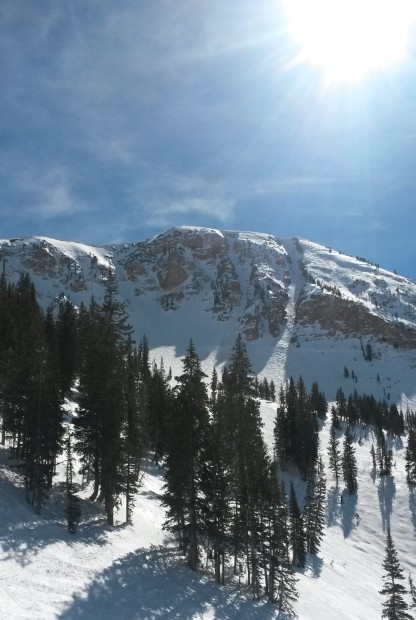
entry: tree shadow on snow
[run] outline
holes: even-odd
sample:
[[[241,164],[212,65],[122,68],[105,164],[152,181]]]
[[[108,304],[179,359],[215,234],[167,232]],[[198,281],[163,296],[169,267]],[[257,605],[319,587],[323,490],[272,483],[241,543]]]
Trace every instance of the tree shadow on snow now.
[[[306,570],[311,572],[313,578],[319,578],[322,572],[323,560],[315,555],[307,554],[306,567],[305,565]]]
[[[347,538],[351,533],[355,525],[356,517],[357,513],[356,509],[357,505],[357,493],[348,494],[344,489],[341,495],[342,502],[340,505],[342,516],[341,522],[342,524],[344,538]]]
[[[183,562],[174,549],[153,545],[150,549],[139,549],[118,560],[111,566],[98,575],[85,591],[73,597],[73,602],[58,616],[59,620],[74,620],[96,618],[103,620],[113,620],[118,617],[127,620],[184,620],[200,616],[210,609],[210,617],[220,619],[270,619],[278,617],[276,607],[266,602],[254,602],[247,591],[233,589],[229,587],[221,587],[205,577],[192,572]]]
[[[383,531],[385,532],[387,527],[390,527],[390,522],[393,505],[393,501],[396,490],[395,484],[393,476],[381,476],[377,489],[378,493],[379,503],[382,520]]]
[[[64,498],[60,498],[60,505],[57,510],[56,497],[52,503],[55,508],[49,510],[46,502],[41,515],[36,514],[32,506],[25,499],[25,492],[22,486],[12,479],[9,468],[2,466],[0,470],[0,538],[1,560],[5,561],[12,558],[24,566],[30,564],[39,552],[46,547],[59,541],[65,542],[69,545],[80,542],[97,545],[105,545],[108,528],[101,507],[92,505],[86,501],[80,500],[83,522],[75,536],[68,533],[63,511],[65,504]]]
[[[339,487],[333,487],[328,490],[327,495],[327,526],[330,527],[334,526],[338,521],[338,519],[341,513],[340,494]]]

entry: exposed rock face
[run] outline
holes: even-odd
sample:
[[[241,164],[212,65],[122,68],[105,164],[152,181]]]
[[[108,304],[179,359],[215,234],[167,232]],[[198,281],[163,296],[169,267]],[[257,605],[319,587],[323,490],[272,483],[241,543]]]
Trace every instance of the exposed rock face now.
[[[112,269],[119,280],[121,293],[129,302],[134,313],[134,299],[146,300],[146,311],[172,312],[191,311],[196,321],[199,313],[223,324],[228,322],[248,340],[253,341],[267,336],[278,340],[289,326],[297,342],[307,330],[314,329],[320,338],[338,334],[348,338],[373,338],[403,349],[416,348],[416,285],[413,281],[385,271],[361,259],[351,258],[331,249],[298,239],[280,240],[270,235],[224,231],[191,227],[173,229],[143,242],[100,248],[42,238],[18,239],[0,242],[0,262],[7,277],[16,280],[22,271],[29,271],[44,306],[60,294],[66,294],[77,303],[92,296],[102,297],[108,270]]]
[[[352,301],[326,295],[322,297],[310,298],[299,304],[297,310],[297,321],[300,325],[307,326],[317,323],[331,336],[339,332],[348,337],[374,337],[395,347],[416,349],[416,328],[400,321],[387,321],[369,312],[367,307]]]

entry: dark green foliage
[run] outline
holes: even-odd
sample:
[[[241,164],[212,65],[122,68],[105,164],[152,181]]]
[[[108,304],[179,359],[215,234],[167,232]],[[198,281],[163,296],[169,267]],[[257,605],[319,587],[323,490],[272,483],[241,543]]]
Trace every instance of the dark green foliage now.
[[[385,571],[383,588],[379,592],[386,596],[386,600],[383,604],[382,618],[386,618],[389,620],[411,620],[412,616],[408,612],[408,606],[404,598],[406,591],[405,587],[399,582],[404,580],[404,576],[392,538],[390,528],[388,528],[386,538],[386,547],[385,558],[383,562],[383,567]]]
[[[126,424],[127,410],[126,392],[129,375],[126,371],[126,357],[129,350],[130,330],[124,304],[117,300],[118,289],[114,276],[109,269],[104,301],[101,307],[92,299],[88,313],[84,311],[80,316],[80,332],[83,344],[80,371],[79,389],[80,393],[78,414],[75,427],[76,449],[80,453],[83,473],[95,485],[90,499],[98,499],[103,501],[109,525],[114,523],[114,511],[118,504],[120,495],[125,489],[125,445],[122,434]]]
[[[66,478],[65,482],[67,503],[65,510],[65,514],[67,519],[67,523],[68,531],[73,534],[76,532],[81,518],[81,509],[79,499],[75,493],[73,481],[73,461],[71,439],[71,433],[68,432],[66,443]]]
[[[334,424],[331,424],[330,431],[330,439],[328,445],[329,467],[334,475],[336,482],[336,487],[338,487],[339,481],[342,472],[341,461],[342,463],[342,458],[340,446],[340,442],[336,435],[336,432]]]
[[[413,486],[416,485],[416,427],[414,418],[412,417],[409,425],[408,432],[408,439],[407,443],[405,456],[406,460],[406,477],[408,484]]]
[[[377,448],[375,453],[378,472],[380,476],[390,475],[392,466],[392,450],[388,448],[386,440],[384,433],[382,429],[376,427]]]
[[[292,564],[297,567],[302,568],[305,566],[306,554],[306,547],[304,527],[303,517],[298,504],[293,484],[292,482],[290,487],[289,506],[290,538],[290,542],[292,549]]]
[[[310,402],[311,410],[321,419],[325,419],[327,412],[328,408],[328,404],[326,399],[324,393],[319,390],[318,382],[313,382],[312,385],[310,395]]]
[[[358,483],[357,478],[358,472],[355,454],[355,449],[353,445],[353,439],[349,426],[345,433],[344,443],[343,445],[342,464],[343,476],[346,487],[349,494],[352,494],[356,492],[358,487]]]
[[[60,452],[63,432],[61,400],[56,365],[56,347],[55,326],[50,312],[45,319],[37,303],[35,290],[28,275],[23,274],[16,285],[5,286],[3,277],[0,288],[0,310],[1,314],[0,323],[3,329],[8,327],[0,348],[0,399],[2,406],[3,432],[3,443],[8,438],[12,457],[22,465],[27,499],[35,508],[39,512],[51,485],[55,470],[56,456]]]
[[[183,364],[183,373],[178,377],[174,400],[166,458],[165,491],[163,502],[167,509],[166,528],[177,533],[182,551],[186,554],[189,565],[194,571],[198,568],[200,539],[204,529],[204,514],[205,496],[203,488],[209,456],[209,434],[208,399],[206,386],[204,382],[205,375],[202,370],[199,358],[191,340]]]
[[[324,473],[324,468],[322,458],[320,458],[316,467],[308,476],[303,519],[304,519],[305,533],[306,551],[315,555],[318,553],[323,536],[325,521],[326,479]]]
[[[409,591],[411,599],[411,609],[416,609],[416,588],[414,584],[413,580],[410,574],[409,575],[408,579],[409,583]]]
[[[57,318],[56,319],[56,332],[60,388],[63,396],[69,396],[76,374],[78,363],[79,348],[78,333],[78,315],[72,303],[67,298],[62,298],[59,302]]]
[[[285,388],[281,387],[274,432],[274,443],[275,455],[281,467],[288,461],[293,462],[305,476],[313,468],[317,458],[318,450],[318,416],[324,416],[326,412],[326,401],[315,382],[311,395],[308,395],[302,377],[300,377],[296,385],[291,377]]]
[[[332,412],[333,420],[336,420],[336,428],[340,428],[339,422],[346,421],[351,425],[360,424],[365,424],[384,429],[388,432],[395,436],[401,436],[404,432],[404,417],[402,411],[398,410],[397,406],[393,403],[389,405],[384,401],[378,401],[371,395],[358,395],[356,390],[346,398],[342,388],[338,388],[336,395],[336,404]]]
[[[371,362],[373,358],[373,353],[371,345],[368,343],[365,348],[365,351],[364,356],[365,360]]]

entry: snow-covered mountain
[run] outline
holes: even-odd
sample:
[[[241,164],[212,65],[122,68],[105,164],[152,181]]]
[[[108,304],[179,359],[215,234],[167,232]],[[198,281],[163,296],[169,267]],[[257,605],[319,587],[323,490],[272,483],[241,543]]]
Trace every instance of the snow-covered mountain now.
[[[356,390],[416,408],[416,283],[365,261],[301,239],[281,240],[269,235],[194,228],[175,228],[147,241],[101,248],[40,237],[0,241],[0,268],[14,282],[22,272],[29,272],[44,308],[64,294],[77,305],[103,297],[109,267],[115,271],[122,299],[126,300],[137,339],[146,334],[155,357],[179,372],[181,356],[192,336],[206,370],[226,362],[238,331],[245,335],[254,371],[278,383],[287,377],[302,374],[307,385],[316,379],[331,402],[339,385],[348,393]],[[280,617],[275,607],[263,601],[252,601],[249,589],[229,575],[226,588],[217,586],[205,569],[196,575],[187,569],[171,536],[161,529],[165,516],[160,503],[163,482],[161,470],[148,459],[143,464],[142,485],[137,496],[132,525],[123,525],[123,504],[113,529],[108,526],[101,506],[87,500],[88,489],[81,491],[83,522],[75,537],[67,532],[63,511],[65,500],[61,485],[65,464],[58,462],[58,477],[41,517],[26,504],[20,477],[7,458],[6,449],[0,446],[0,618],[43,620],[91,618],[134,620],[179,619],[270,619]],[[395,463],[390,477],[377,476],[372,468],[370,449],[376,438],[371,428],[358,427],[354,430],[358,469],[358,495],[341,498],[329,469],[327,449],[330,423],[327,419],[320,430],[320,446],[327,469],[326,528],[319,556],[309,558],[306,569],[298,574],[299,599],[295,606],[299,620],[375,620],[381,616],[383,569],[386,528],[390,525],[404,574],[415,574],[416,494],[406,483],[405,458],[406,438],[388,438]],[[272,451],[276,403],[260,402],[265,442]],[[304,496],[305,482],[293,473],[287,472],[286,487],[292,478],[299,498]]]
[[[278,383],[289,376],[302,374],[307,383],[316,379],[330,398],[340,384],[348,391],[371,391],[375,396],[396,401],[413,401],[416,394],[416,282],[385,270],[361,258],[349,257],[334,249],[296,238],[285,240],[266,234],[224,231],[193,227],[176,227],[156,237],[136,243],[99,247],[38,237],[0,241],[0,261],[7,277],[15,281],[24,270],[33,278],[41,305],[45,307],[60,295],[66,295],[78,306],[83,300],[87,305],[92,295],[102,300],[108,269],[113,269],[119,283],[120,296],[127,301],[132,325],[138,339],[145,333],[156,358],[164,355],[164,362],[175,369],[191,336],[207,371],[225,362],[238,331],[246,338],[254,370],[260,377],[266,376]],[[348,378],[344,376],[344,367],[351,371]]]

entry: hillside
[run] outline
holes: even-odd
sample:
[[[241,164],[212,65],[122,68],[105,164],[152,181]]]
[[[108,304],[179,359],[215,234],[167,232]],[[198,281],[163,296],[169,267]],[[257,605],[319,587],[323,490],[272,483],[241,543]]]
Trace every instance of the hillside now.
[[[145,333],[152,349],[151,356],[178,375],[184,350],[192,336],[206,372],[226,362],[237,333],[243,334],[255,373],[279,383],[302,374],[308,389],[315,380],[331,402],[339,385],[347,393],[370,394],[415,410],[416,401],[416,283],[357,258],[299,239],[281,240],[268,235],[190,228],[176,228],[145,242],[102,248],[42,238],[0,241],[0,259],[5,277],[15,282],[24,270],[31,276],[44,309],[66,295],[77,306],[103,297],[110,268],[117,277],[120,298],[126,302],[137,340]],[[75,536],[68,534],[64,514],[65,455],[58,456],[58,476],[39,517],[27,503],[19,470],[7,459],[6,450],[0,446],[0,613],[7,618],[42,620],[88,618],[155,619],[159,618],[204,619],[277,618],[277,609],[263,600],[253,602],[250,590],[227,571],[225,588],[214,584],[209,563],[198,573],[192,573],[178,554],[174,539],[162,529],[165,516],[160,503],[164,472],[148,458],[144,460],[142,478],[131,525],[126,525],[122,504],[115,516],[115,527],[108,526],[102,504],[87,499],[92,489],[82,489],[77,466],[76,491],[81,499],[83,519]],[[380,619],[383,598],[381,594],[386,529],[389,525],[406,576],[416,571],[413,549],[416,537],[416,495],[407,485],[404,460],[407,437],[387,436],[394,463],[391,475],[382,477],[373,472],[370,448],[376,441],[371,428],[363,425],[353,428],[358,467],[358,494],[349,496],[337,489],[327,466],[325,533],[318,557],[310,556],[305,570],[298,574],[299,599],[295,606],[300,620]],[[272,452],[276,403],[261,401],[263,433],[268,450]],[[301,508],[305,492],[305,482],[291,470],[282,472],[287,493],[293,480]],[[326,462],[330,422],[320,420],[320,449]],[[76,403],[66,401],[66,413],[73,414]],[[99,348],[94,350],[91,367],[97,366]],[[253,467],[252,451],[247,460],[249,472]],[[112,371],[115,357],[107,357]],[[15,394],[22,393],[23,378]],[[36,350],[31,339],[27,349]]]
[[[134,620],[178,619],[223,620],[278,618],[276,608],[264,601],[253,602],[249,591],[244,587],[239,588],[230,575],[227,587],[217,586],[207,574],[193,574],[177,554],[172,540],[161,528],[164,517],[159,501],[162,483],[161,472],[149,461],[145,462],[143,482],[135,509],[133,526],[121,525],[124,515],[120,513],[119,526],[108,528],[101,508],[85,500],[83,504],[84,521],[75,537],[67,533],[62,511],[63,499],[57,486],[41,518],[25,503],[23,490],[18,487],[16,475],[8,466],[4,451],[0,449],[0,520],[1,568],[0,601],[1,617],[17,620],[71,620],[92,618]],[[416,564],[413,551],[416,538],[416,496],[409,493],[405,480],[403,447],[399,441],[393,448],[396,465],[392,476],[385,479],[372,476],[370,450],[372,437],[363,435],[356,445],[359,468],[358,502],[350,498],[341,504],[328,474],[325,536],[318,558],[310,559],[304,573],[298,575],[299,599],[295,607],[300,620],[376,620],[380,618],[383,599],[381,594],[386,525],[390,526],[401,564],[407,574],[416,572]],[[273,404],[262,402],[262,413],[267,428],[271,425],[275,409]],[[328,425],[321,430],[321,442],[324,453],[328,437]],[[303,483],[295,478],[298,494],[303,492]],[[355,512],[360,514],[361,520],[357,526]]]
[[[165,365],[179,371],[179,360],[192,336],[207,373],[226,362],[237,332],[245,337],[255,373],[273,379],[277,385],[287,377],[302,374],[308,385],[315,379],[330,398],[340,384],[347,394],[355,389],[363,393],[365,384],[375,396],[406,405],[416,403],[416,283],[359,258],[349,257],[336,250],[300,239],[283,240],[266,234],[224,231],[202,228],[178,227],[146,241],[101,248],[40,237],[0,241],[0,262],[8,279],[16,281],[22,271],[27,271],[34,282],[41,304],[45,307],[62,295],[69,297],[75,305],[89,302],[93,294],[98,301],[102,300],[108,268],[113,270],[119,283],[120,297],[127,302],[131,322],[138,340],[145,333],[157,361],[163,355]],[[356,383],[343,375],[344,367],[354,371]],[[364,359],[367,346],[371,346],[372,360]]]

